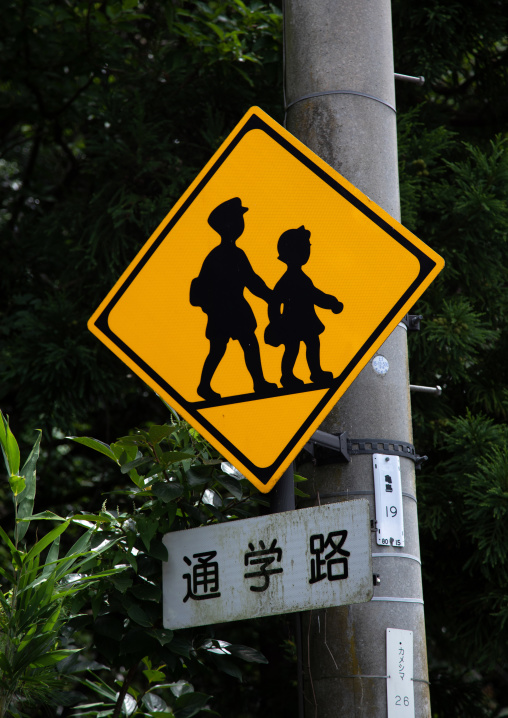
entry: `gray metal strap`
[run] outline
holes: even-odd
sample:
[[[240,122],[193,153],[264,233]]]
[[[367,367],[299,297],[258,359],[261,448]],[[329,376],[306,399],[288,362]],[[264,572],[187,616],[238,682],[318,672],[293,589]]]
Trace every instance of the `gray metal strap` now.
[[[350,674],[348,675],[340,675],[337,677],[342,678],[375,678],[386,679],[390,677],[386,675],[376,675],[354,674]]]
[[[372,601],[395,602],[409,603],[413,603],[424,604],[423,599],[415,598],[391,597],[374,597],[370,600]]]
[[[311,500],[321,499],[321,500],[338,497],[363,496],[374,495],[375,491],[365,490],[355,490],[353,491],[349,491],[333,492],[325,494],[319,494],[319,498],[317,495],[312,495],[308,497]],[[413,495],[407,492],[402,491],[403,496],[412,500],[417,504],[417,498]]]
[[[285,110],[286,111],[297,103],[307,99],[311,99],[311,98],[329,95],[342,94],[354,95],[364,97],[380,103],[388,107],[396,113],[397,112],[395,107],[386,101],[374,96],[354,90],[332,90],[330,91],[326,91],[311,93],[302,96],[286,105]]]
[[[374,678],[387,679],[391,677],[387,675],[377,675],[355,674],[350,674],[348,675],[339,675],[338,678]],[[424,683],[430,685],[429,681],[425,679],[419,679],[411,678],[410,680],[414,682],[419,682]]]
[[[385,553],[379,552],[381,553],[372,553],[372,558],[389,557],[394,557],[410,559],[415,561],[421,565],[421,560],[417,556],[409,554],[404,553],[392,552],[383,552]]]

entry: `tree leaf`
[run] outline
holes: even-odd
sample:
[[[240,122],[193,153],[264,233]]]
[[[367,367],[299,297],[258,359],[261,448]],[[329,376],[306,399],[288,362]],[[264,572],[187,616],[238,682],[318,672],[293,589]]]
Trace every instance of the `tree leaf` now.
[[[4,540],[8,546],[11,552],[11,556],[14,553],[18,553],[16,548],[15,546],[2,527],[0,525],[0,535]]]
[[[132,469],[145,465],[152,462],[152,458],[144,456],[140,456],[131,461],[122,464],[121,469],[121,473],[125,474],[129,473]]]
[[[59,535],[53,542],[50,547],[48,552],[42,574],[43,577],[46,577],[53,571],[54,565],[58,560],[59,555],[60,539]]]
[[[136,520],[136,524],[142,540],[145,545],[146,549],[149,550],[151,541],[155,535],[157,531],[158,527],[158,521],[154,519],[147,517],[137,517]]]
[[[178,427],[174,425],[154,425],[149,427],[148,433],[148,437],[150,442],[154,444],[158,444],[164,439],[171,435]]]
[[[84,533],[80,536],[66,553],[65,558],[72,559],[76,560],[79,556],[87,552],[90,545],[90,541],[92,536],[92,530],[90,529]]]
[[[127,607],[127,613],[129,617],[138,624],[144,627],[151,627],[152,623],[147,615],[138,603],[133,603]]]
[[[136,654],[141,657],[152,654],[157,649],[158,643],[147,631],[135,628],[124,636],[120,645],[120,655],[131,654]]]
[[[96,680],[84,679],[77,678],[81,684],[87,687],[91,690],[98,695],[111,701],[115,702],[117,698],[117,693],[109,686],[98,676],[94,672],[92,674]]]
[[[18,502],[18,520],[22,520],[32,514],[36,491],[36,467],[40,451],[41,434],[40,430],[30,453],[21,471],[21,475],[26,478],[26,485],[24,491],[20,494]],[[20,541],[24,538],[29,526],[29,522],[24,522],[17,525],[16,530],[17,540]]]
[[[151,692],[147,692],[142,698],[142,702],[148,710],[152,713],[156,711],[167,711],[168,707],[165,701],[160,696],[156,694]]]
[[[186,693],[180,696],[176,701],[173,707],[173,711],[175,715],[175,718],[191,718],[194,716],[206,705],[210,698],[208,695],[202,693],[195,692],[191,693]]]
[[[9,475],[16,475],[19,473],[20,459],[20,453],[18,444],[9,426],[8,417],[6,418],[0,410],[0,442],[7,470]]]
[[[68,520],[50,511],[46,511],[35,514],[32,514],[24,518],[23,521],[32,520],[51,520],[61,522]]]
[[[188,682],[182,679],[172,684],[167,684],[171,691],[177,698],[187,693],[193,693],[194,689],[192,685]]]
[[[227,646],[227,650],[230,654],[247,662],[251,662],[267,664],[269,662],[263,654],[252,648],[247,646],[241,645],[235,645],[231,644]]]
[[[307,494],[298,488],[296,487],[295,486],[294,491],[295,496],[301,497],[304,498],[309,498],[309,496],[311,495]]]
[[[47,653],[43,656],[30,663],[38,668],[52,666],[58,663],[62,660],[68,657],[74,653],[78,652],[83,649],[59,649]]]
[[[65,522],[51,531],[34,545],[26,556],[26,560],[29,561],[37,556],[51,543],[67,529],[70,523],[70,520],[66,520]]]
[[[128,574],[124,572],[124,573],[111,577],[111,580],[115,587],[120,593],[124,593],[132,587],[133,580]]]
[[[241,682],[243,681],[243,676],[241,670],[232,659],[222,655],[217,655],[211,654],[208,658],[220,671],[237,679]]]
[[[161,459],[163,463],[168,464],[184,461],[185,460],[195,458],[192,454],[176,451],[167,451],[162,454]]]
[[[211,479],[212,473],[212,466],[194,466],[189,469],[187,473],[187,479],[189,486],[193,487],[201,485],[208,483]]]
[[[243,491],[240,482],[224,474],[220,474],[215,477],[216,481],[228,490],[236,499],[241,500],[243,495]]]
[[[147,438],[144,433],[142,434],[136,434],[122,437],[118,438],[115,442],[115,446],[135,446],[146,445],[147,441]]]
[[[93,449],[113,460],[116,463],[118,463],[116,457],[114,453],[108,445],[96,439],[89,437],[83,437],[69,436],[65,437],[72,440],[78,443]]]
[[[152,629],[148,634],[152,636],[157,639],[161,646],[164,646],[169,643],[173,640],[174,634],[170,629]]]
[[[167,503],[177,498],[183,494],[184,489],[178,482],[165,482],[161,481],[153,484],[150,491],[161,500],[166,503]]]
[[[98,617],[94,623],[94,632],[107,637],[116,641],[120,640],[122,636],[123,625],[124,621],[124,615],[108,613]]]
[[[152,669],[148,669],[143,671],[143,673],[149,682],[150,683],[163,681],[166,677],[164,673],[160,671]]]
[[[156,559],[160,561],[168,561],[168,551],[166,547],[162,541],[157,539],[151,541],[149,552],[149,555]]]
[[[9,484],[13,495],[17,498],[20,493],[25,489],[26,483],[25,478],[21,476],[17,475],[11,475],[9,478]]]
[[[159,602],[161,598],[161,588],[157,585],[146,582],[141,583],[143,584],[138,584],[132,587],[131,592],[132,595],[141,600],[147,600],[152,601]]]
[[[190,658],[190,653],[193,648],[193,644],[189,639],[182,635],[177,633],[174,636],[171,642],[168,647],[171,652],[186,658]]]
[[[102,514],[96,514],[78,513],[71,517],[71,521],[74,523],[85,522],[85,521],[90,522],[101,524],[106,523],[112,523],[112,517],[108,514],[100,513]]]

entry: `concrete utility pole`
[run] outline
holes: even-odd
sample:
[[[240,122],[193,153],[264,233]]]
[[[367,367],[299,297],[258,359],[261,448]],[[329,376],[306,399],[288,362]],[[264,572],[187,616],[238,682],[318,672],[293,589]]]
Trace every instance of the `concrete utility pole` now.
[[[285,0],[285,38],[287,129],[394,217],[400,220],[397,162],[395,102],[390,0]],[[303,632],[306,718],[386,718],[386,627],[414,631],[414,692],[417,718],[430,718],[430,709],[415,487],[414,461],[401,457],[405,547],[378,546],[373,533],[373,570],[381,576],[381,585],[375,589],[373,602],[314,612],[304,617]],[[330,433],[347,432],[348,438],[412,441],[406,335],[406,326],[399,325],[377,353],[388,361],[388,371],[382,374],[370,362],[320,427]],[[372,455],[353,455],[351,463],[322,466],[305,465],[298,470],[309,478],[306,489],[316,504],[366,497],[371,500],[371,519],[375,519]],[[361,292],[362,257],[358,255],[358,279]],[[337,229],[337,249],[340,253],[340,225]]]

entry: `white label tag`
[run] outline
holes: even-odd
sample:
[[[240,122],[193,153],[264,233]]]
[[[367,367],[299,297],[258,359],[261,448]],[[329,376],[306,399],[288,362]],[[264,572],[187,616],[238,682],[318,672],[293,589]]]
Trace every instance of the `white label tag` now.
[[[386,639],[387,676],[387,692],[388,718],[415,718],[413,671],[413,632],[408,630],[387,628]]]
[[[404,547],[404,530],[400,464],[400,460],[398,456],[379,454],[375,453],[373,458],[376,516],[376,539],[378,545]]]

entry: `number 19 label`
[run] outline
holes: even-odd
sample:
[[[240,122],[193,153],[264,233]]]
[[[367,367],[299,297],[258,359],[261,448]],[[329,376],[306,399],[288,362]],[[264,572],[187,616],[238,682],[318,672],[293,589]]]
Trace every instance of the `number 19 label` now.
[[[376,517],[376,539],[378,545],[404,547],[404,531],[401,483],[400,460],[398,456],[379,454],[375,453],[373,459]]]

